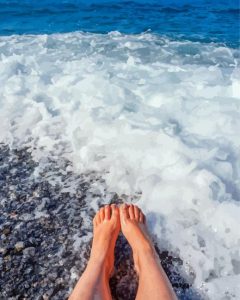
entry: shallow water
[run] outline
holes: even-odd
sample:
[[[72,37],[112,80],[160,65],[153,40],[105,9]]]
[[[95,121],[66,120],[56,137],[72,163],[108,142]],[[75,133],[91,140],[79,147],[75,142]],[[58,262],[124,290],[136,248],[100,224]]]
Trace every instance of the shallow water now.
[[[124,199],[119,199],[118,194],[109,192],[104,181],[99,174],[93,173],[78,174],[71,171],[71,162],[64,159],[50,159],[46,161],[43,168],[39,169],[39,164],[32,159],[29,149],[24,148],[16,150],[10,150],[7,146],[0,144],[0,173],[0,192],[1,196],[0,205],[1,212],[0,221],[1,226],[0,261],[0,299],[34,299],[38,300],[47,299],[57,300],[66,299],[84,269],[89,258],[92,234],[92,219],[97,209],[107,203],[122,203]],[[137,288],[137,278],[134,269],[131,250],[125,238],[120,234],[116,244],[115,255],[115,271],[110,283],[113,299],[126,300],[135,299]],[[182,274],[182,261],[176,254],[160,250],[154,241],[157,252],[173,286],[180,299],[188,300],[193,299],[202,299],[201,295],[192,286],[193,277],[186,279]],[[125,196],[124,201],[135,201],[138,199]]]
[[[30,147],[33,156],[40,164],[40,168],[44,168],[47,157],[64,157],[73,163],[73,171],[81,174],[93,171],[99,173],[106,182],[108,190],[123,195],[137,196],[139,204],[147,214],[151,231],[155,235],[161,250],[171,251],[181,258],[185,276],[194,276],[193,287],[212,299],[225,299],[226,292],[239,297],[239,289],[234,283],[239,277],[239,247],[238,232],[239,200],[239,151],[240,141],[239,136],[240,120],[238,91],[239,85],[239,50],[212,44],[186,41],[182,42],[151,34],[127,35],[114,32],[106,35],[81,33],[1,37],[0,49],[1,53],[0,72],[2,86],[1,95],[1,141],[14,147]],[[49,171],[48,181],[55,185],[59,179]],[[75,183],[70,181],[67,190],[75,189]],[[229,285],[223,284],[228,279]]]
[[[126,7],[109,4],[92,4],[83,12],[75,7],[82,7],[79,1],[73,8],[67,1],[62,7],[48,2],[31,5],[27,1],[13,4],[2,0],[0,10],[6,18],[1,19],[0,54],[0,141],[21,154],[8,153],[1,145],[0,175],[1,185],[1,203],[4,214],[0,219],[2,230],[10,222],[13,233],[2,236],[0,268],[3,282],[6,286],[3,297],[10,297],[12,274],[6,269],[23,261],[19,269],[25,274],[30,266],[24,262],[25,256],[16,252],[15,243],[22,240],[29,246],[28,225],[37,227],[36,239],[49,239],[51,245],[43,251],[36,241],[35,246],[42,278],[50,271],[46,265],[48,255],[63,281],[59,283],[60,291],[54,291],[49,277],[40,290],[25,286],[15,279],[14,296],[19,295],[34,299],[36,292],[47,299],[61,299],[67,292],[66,283],[70,282],[71,288],[85,265],[91,238],[91,219],[97,209],[105,203],[127,201],[136,202],[146,213],[150,230],[163,257],[176,264],[182,299],[239,299],[240,260],[238,227],[240,191],[240,139],[239,64],[238,33],[235,29],[237,17],[235,1],[229,2],[227,8],[223,3],[213,6],[198,2],[197,15],[193,13],[193,6],[179,7],[172,3],[163,7],[149,5],[129,3],[129,14],[126,19]],[[122,10],[125,17],[120,23],[103,24],[105,14],[111,5],[109,18],[115,21],[114,12],[120,17]],[[131,274],[129,267],[126,276],[118,275],[118,293],[124,290]],[[66,232],[61,236],[57,229],[64,221],[64,217],[68,220],[64,226],[70,230],[68,237]],[[49,217],[58,216],[53,228],[48,230]],[[138,14],[143,13],[144,23],[139,17],[131,18],[138,4]],[[148,22],[152,22],[151,32],[140,33]],[[58,239],[66,238],[64,249],[57,244]],[[203,24],[200,17],[196,19],[203,11],[208,21]],[[78,232],[74,222],[82,223],[83,230]],[[45,200],[48,189],[54,201]],[[171,17],[172,12],[179,21],[179,27]],[[79,191],[82,181],[89,188]],[[80,249],[84,259],[75,258]],[[14,219],[16,207],[22,212]],[[79,18],[79,14],[89,15],[89,19]],[[220,19],[216,17],[220,10],[224,11]],[[34,183],[41,193],[35,194]],[[169,270],[169,276],[173,277],[175,271]],[[63,265],[58,264],[60,256],[63,260]],[[218,26],[218,32],[209,32]],[[33,277],[33,282],[38,282],[38,277]],[[64,256],[66,251],[69,255],[69,260]],[[11,275],[3,277],[3,271]],[[163,26],[164,20],[168,20],[168,24]],[[82,31],[69,32],[78,29]]]

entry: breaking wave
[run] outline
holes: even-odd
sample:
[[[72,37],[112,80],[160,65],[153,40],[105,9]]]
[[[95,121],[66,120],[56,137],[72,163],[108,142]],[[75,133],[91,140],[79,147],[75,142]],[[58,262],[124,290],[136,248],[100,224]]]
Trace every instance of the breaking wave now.
[[[63,157],[72,162],[74,171],[79,173],[96,172],[105,179],[108,189],[122,195],[137,196],[139,204],[147,214],[151,230],[156,236],[159,247],[177,253],[183,262],[183,271],[187,277],[192,274],[195,288],[212,299],[225,299],[228,295],[239,297],[240,264],[238,230],[240,210],[240,136],[239,63],[240,51],[219,44],[172,40],[165,37],[148,33],[136,35],[125,35],[115,31],[108,34],[95,34],[76,32],[64,34],[40,35],[16,35],[0,38],[0,107],[0,141],[13,147],[29,147],[35,160],[39,162],[39,168],[43,168],[49,158]]]

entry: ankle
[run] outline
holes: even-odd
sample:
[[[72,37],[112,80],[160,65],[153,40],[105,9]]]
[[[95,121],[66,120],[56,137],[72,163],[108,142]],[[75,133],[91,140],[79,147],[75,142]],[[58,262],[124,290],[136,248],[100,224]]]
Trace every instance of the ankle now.
[[[131,245],[133,252],[134,253],[140,255],[144,255],[144,253],[149,253],[149,254],[153,252],[154,248],[151,242],[147,239],[142,239],[137,243],[136,243],[133,245]]]
[[[91,252],[89,260],[88,265],[93,266],[91,265],[96,266],[102,266],[105,262],[106,256],[100,252],[98,255],[95,255],[95,252],[93,255]]]
[[[153,246],[149,243],[145,245],[133,252],[133,255],[135,268],[138,274],[141,272],[142,268],[146,267],[149,263],[154,262],[158,259],[157,256],[156,252]]]
[[[98,257],[90,256],[87,266],[88,271],[91,273],[98,273],[100,277],[105,279],[108,280],[109,280],[111,273],[111,267],[107,260],[102,258],[103,257]]]

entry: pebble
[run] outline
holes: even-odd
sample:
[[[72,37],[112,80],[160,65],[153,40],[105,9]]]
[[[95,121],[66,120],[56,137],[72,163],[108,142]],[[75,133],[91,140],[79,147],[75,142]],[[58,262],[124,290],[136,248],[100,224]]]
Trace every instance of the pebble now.
[[[4,272],[4,276],[0,276],[0,299],[7,300],[27,299],[32,300],[60,300],[67,299],[87,263],[90,254],[92,231],[92,219],[95,213],[91,205],[91,201],[94,197],[94,203],[98,204],[97,210],[103,198],[115,203],[120,201],[118,195],[108,192],[104,181],[99,174],[94,173],[82,174],[76,174],[65,171],[71,169],[70,162],[60,158],[55,159],[49,157],[41,165],[32,160],[30,149],[19,149],[11,150],[6,145],[0,144],[0,196],[0,225],[1,234],[0,247],[0,267]],[[131,300],[135,298],[137,287],[137,278],[133,268],[133,263],[130,249],[126,242],[123,238],[119,238],[117,243],[116,272],[110,283],[113,296],[117,299]],[[96,195],[96,185],[102,185],[98,190]],[[76,276],[71,275],[71,270],[75,270]],[[67,192],[68,185],[71,192]],[[34,173],[37,167],[39,172]]]
[[[24,245],[25,247],[24,242],[20,241],[15,244],[15,248],[17,251],[21,251],[24,247]]]
[[[7,250],[7,248],[0,247],[0,252],[2,255],[6,254]]]
[[[9,235],[11,231],[11,229],[7,227],[8,228],[4,228],[2,232],[5,236]]]

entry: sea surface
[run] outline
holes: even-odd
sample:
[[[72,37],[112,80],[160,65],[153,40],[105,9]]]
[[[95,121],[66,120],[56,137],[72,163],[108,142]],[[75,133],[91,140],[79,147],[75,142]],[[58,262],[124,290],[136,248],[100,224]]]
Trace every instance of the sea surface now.
[[[92,0],[88,1],[72,0],[48,0],[36,1],[24,0],[20,1],[8,0],[0,0],[0,13],[1,17],[0,30],[0,35],[27,34],[42,34],[61,33],[79,31],[98,33],[105,34],[112,31],[117,31],[128,34],[138,34],[148,31],[181,39],[187,38],[193,41],[212,42],[224,43],[232,47],[239,47],[240,32],[239,29],[240,8],[238,0],[221,1],[209,0],[197,0],[193,1],[189,0],[178,1],[174,0],[122,1],[102,1]]]
[[[217,300],[240,299],[240,244],[239,231],[240,199],[240,54],[239,1],[93,1],[0,1],[0,208],[2,212],[0,219],[0,299],[66,299],[87,262],[92,236],[91,220],[96,210],[103,204],[124,201],[137,203],[146,214],[150,231],[171,281],[180,299],[210,299]],[[136,291],[136,279],[130,268],[132,261],[122,265],[120,259],[131,253],[121,239],[117,252],[119,272],[111,284],[116,299],[133,299]]]

